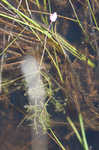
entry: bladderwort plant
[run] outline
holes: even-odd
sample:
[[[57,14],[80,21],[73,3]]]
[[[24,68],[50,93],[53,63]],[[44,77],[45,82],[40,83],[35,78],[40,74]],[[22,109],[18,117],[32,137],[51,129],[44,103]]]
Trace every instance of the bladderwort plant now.
[[[33,35],[40,41],[43,46],[43,51],[41,60],[40,65],[42,65],[42,62],[44,57],[45,51],[49,54],[48,55],[52,61],[58,73],[61,82],[63,82],[63,78],[59,67],[54,58],[51,54],[47,47],[47,42],[51,41],[52,46],[56,51],[60,51],[62,54],[67,55],[66,52],[67,51],[82,61],[86,61],[87,60],[88,65],[92,66],[90,67],[95,67],[95,64],[88,58],[73,46],[67,41],[59,34],[53,30],[51,30],[51,25],[56,21],[57,17],[59,17],[56,12],[52,14],[50,9],[50,13],[45,13],[46,15],[50,15],[50,21],[51,21],[48,28],[43,24],[40,23],[29,17],[24,13],[18,9],[17,9],[10,4],[7,0],[1,0],[1,1],[6,8],[7,8],[10,13],[11,10],[11,13],[16,15],[18,17],[13,17],[13,15],[0,12],[0,16],[1,16],[10,20],[12,20],[15,22],[16,22],[24,27],[23,31],[18,34],[17,37],[14,38],[4,49],[0,54],[1,55],[5,54],[10,46],[20,37],[21,37],[24,30],[26,30],[25,26],[26,27],[27,27],[31,30]],[[55,134],[48,123],[49,123],[50,117],[46,110],[48,102],[47,104],[47,101],[44,105],[42,111],[36,104],[34,108],[34,106],[24,106],[27,108],[27,112],[32,112],[30,111],[34,110],[34,114],[32,114],[32,117],[27,115],[25,118],[26,119],[31,120],[36,117],[37,121],[38,119],[40,123],[41,124],[43,129],[47,132],[48,128],[52,134],[53,137],[62,150],[66,150],[65,148]],[[85,134],[84,125],[82,115],[80,112],[78,115],[81,130],[82,136],[82,138],[80,135],[78,131],[75,126],[70,117],[68,117],[66,118],[68,122],[71,126],[77,137],[82,146],[83,146],[84,150],[88,150],[88,146],[87,141]],[[78,17],[74,7],[71,0],[69,0],[70,3],[72,7],[76,18],[75,21],[76,22],[78,23],[84,33],[85,33],[84,29]],[[93,18],[95,25],[96,29],[99,30],[94,14],[91,8],[89,0],[87,0],[89,8]],[[28,6],[28,1],[26,1],[27,5],[27,9],[31,17],[31,12]],[[36,2],[39,9],[40,7],[40,5],[39,0],[36,0]],[[46,2],[46,0],[44,0],[45,11],[47,9]],[[47,22],[47,19],[46,19],[43,17],[42,16],[43,22]],[[37,128],[37,124],[35,121],[35,129],[38,133]],[[42,14],[44,14],[43,11]],[[44,115],[45,113],[45,117]]]

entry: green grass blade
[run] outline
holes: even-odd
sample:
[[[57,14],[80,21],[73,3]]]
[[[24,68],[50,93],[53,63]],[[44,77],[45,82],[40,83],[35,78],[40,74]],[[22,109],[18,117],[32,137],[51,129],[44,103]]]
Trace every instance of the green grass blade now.
[[[85,150],[89,150],[87,141],[86,137],[85,132],[83,121],[83,119],[81,113],[79,113],[79,119],[81,130],[83,142],[83,145]]]
[[[40,8],[40,5],[39,0],[36,0],[37,7]]]
[[[82,138],[81,137],[76,127],[70,118],[71,117],[67,117],[67,120],[73,129],[73,130],[75,133],[80,143],[83,144]]]
[[[59,140],[56,136],[54,132],[53,132],[51,128],[48,129],[52,132],[51,133],[60,147],[61,147],[62,150],[66,150]]]
[[[90,4],[89,0],[86,0],[88,4],[88,6],[90,10],[92,16],[97,29],[99,32],[99,28],[95,17],[92,9]]]
[[[71,0],[69,0],[70,3],[73,10],[78,23],[84,33],[85,33],[85,31],[78,17],[74,7]]]

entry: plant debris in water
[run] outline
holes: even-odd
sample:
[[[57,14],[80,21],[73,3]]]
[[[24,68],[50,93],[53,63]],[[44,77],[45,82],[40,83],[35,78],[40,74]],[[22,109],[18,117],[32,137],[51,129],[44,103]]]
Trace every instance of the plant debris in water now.
[[[2,119],[8,117],[10,121],[7,124],[11,127],[7,128],[10,133],[14,126],[20,124],[19,129],[22,133],[21,125],[28,134],[28,126],[25,126],[24,119],[31,120],[35,117],[41,125],[44,130],[50,137],[49,141],[55,141],[56,145],[60,146],[63,150],[65,146],[66,148],[72,150],[71,141],[74,136],[75,131],[71,128],[69,123],[66,119],[67,117],[71,118],[71,119],[80,132],[80,126],[78,118],[79,113],[81,113],[83,117],[85,129],[89,129],[94,130],[98,132],[99,130],[99,78],[97,74],[99,65],[99,41],[98,37],[99,33],[98,21],[99,13],[99,2],[94,0],[92,1],[86,0],[82,1],[78,0],[70,1],[72,0],[61,0],[61,2],[58,0],[50,1],[45,0],[40,3],[38,0],[26,2],[22,1],[16,1],[16,9],[12,8],[12,10],[8,5],[6,0],[1,0],[0,5],[0,27],[0,93],[0,100],[1,108],[3,108],[1,113]],[[46,93],[45,106],[41,109],[36,106],[31,106],[27,104],[26,99],[28,98],[27,93],[26,83],[24,81],[24,77],[21,71],[20,64],[24,63],[24,58],[28,55],[33,56],[41,66],[41,74],[45,89]],[[68,38],[68,33],[71,22],[75,23],[80,29],[83,36],[77,38],[81,39],[81,42],[70,43],[66,41],[66,37]],[[51,11],[58,12],[58,17],[56,22],[51,24],[51,30],[48,29],[50,22],[49,18]],[[23,101],[19,102],[15,95],[13,100],[17,106],[11,103],[11,95],[17,91],[23,91],[23,98],[19,98]],[[11,149],[16,150],[13,145],[13,142],[6,139],[6,144]],[[16,112],[23,116],[17,121],[13,120],[16,115]],[[57,137],[65,141],[64,147],[58,142]],[[58,33],[60,27],[64,37],[63,39]],[[26,147],[28,149],[31,144],[28,137],[28,141]],[[54,149],[53,146],[55,144],[49,144],[49,149]],[[49,129],[53,129],[56,133],[56,137],[55,136]],[[18,143],[20,148],[23,150],[25,146]],[[26,108],[18,106],[25,104]],[[38,125],[33,127],[37,131]],[[4,145],[1,145],[1,148],[5,150]],[[63,127],[64,129],[64,134],[61,134]],[[79,53],[75,50],[79,48]],[[2,136],[5,137],[5,134],[2,133]],[[74,59],[73,61],[71,55],[72,54]],[[15,112],[15,116],[11,115]],[[75,37],[78,35],[71,35]],[[3,122],[6,128],[5,122],[1,121]],[[28,18],[24,17],[25,14]],[[23,13],[22,17],[21,11]],[[9,110],[10,106],[12,108]],[[23,137],[25,142],[24,135]],[[93,150],[94,148],[92,144]],[[41,63],[42,58],[42,65]],[[20,97],[22,96],[18,95]]]

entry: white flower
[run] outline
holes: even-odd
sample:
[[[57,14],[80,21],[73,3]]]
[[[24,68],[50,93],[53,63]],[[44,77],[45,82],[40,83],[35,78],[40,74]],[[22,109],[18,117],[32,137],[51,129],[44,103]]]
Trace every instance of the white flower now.
[[[57,13],[55,12],[49,16],[51,17],[50,18],[51,22],[55,22],[57,18]]]

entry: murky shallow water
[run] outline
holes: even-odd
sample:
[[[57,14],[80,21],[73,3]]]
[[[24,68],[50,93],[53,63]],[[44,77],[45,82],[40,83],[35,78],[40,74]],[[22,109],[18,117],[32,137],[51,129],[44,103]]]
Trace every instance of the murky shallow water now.
[[[27,97],[24,96],[24,92],[19,91],[21,90],[17,90],[11,93],[10,96],[10,103],[6,104],[7,102],[7,97],[2,97],[2,100],[0,104],[0,149],[3,150],[34,150],[36,149],[35,145],[39,145],[38,146],[37,150],[44,146],[42,141],[45,141],[45,138],[48,138],[48,149],[51,150],[55,149],[56,150],[60,149],[51,139],[50,141],[48,136],[47,134],[45,137],[36,137],[38,138],[33,137],[33,136],[35,132],[33,130],[33,133],[31,128],[25,124],[22,125],[18,127],[18,124],[19,126],[21,120],[23,119],[25,110],[23,106],[27,103]],[[70,42],[75,43],[76,46],[81,46],[82,48],[81,37],[82,39],[82,34],[80,30],[77,25],[73,23],[69,23],[69,25],[67,26],[66,25],[67,22],[64,21],[63,22],[61,18],[59,21],[58,28],[57,30],[66,38],[70,41]],[[82,150],[82,148],[79,143],[75,137],[75,136],[70,139],[68,143],[65,138],[65,135],[67,131],[66,132],[66,127],[59,126],[53,128],[56,133],[56,135],[60,138],[62,142],[65,147],[69,143],[71,150]],[[87,133],[88,143],[90,147],[91,150],[98,150],[98,142],[99,132],[97,131],[88,130],[86,133]],[[70,6],[68,6],[69,8],[68,9],[62,6],[65,1],[63,3],[59,4],[59,2],[57,2],[57,6],[61,5],[60,6],[60,8],[56,7],[53,4],[53,10],[56,9],[60,15],[69,16],[70,9]],[[58,119],[58,117],[61,118],[61,116],[60,114],[56,114]],[[66,32],[64,28],[66,27],[68,28],[66,30]],[[50,112],[52,112],[51,108],[50,107]],[[64,29],[64,31],[63,33],[63,29]],[[61,24],[61,29],[60,27]],[[12,90],[13,86],[11,89]]]

